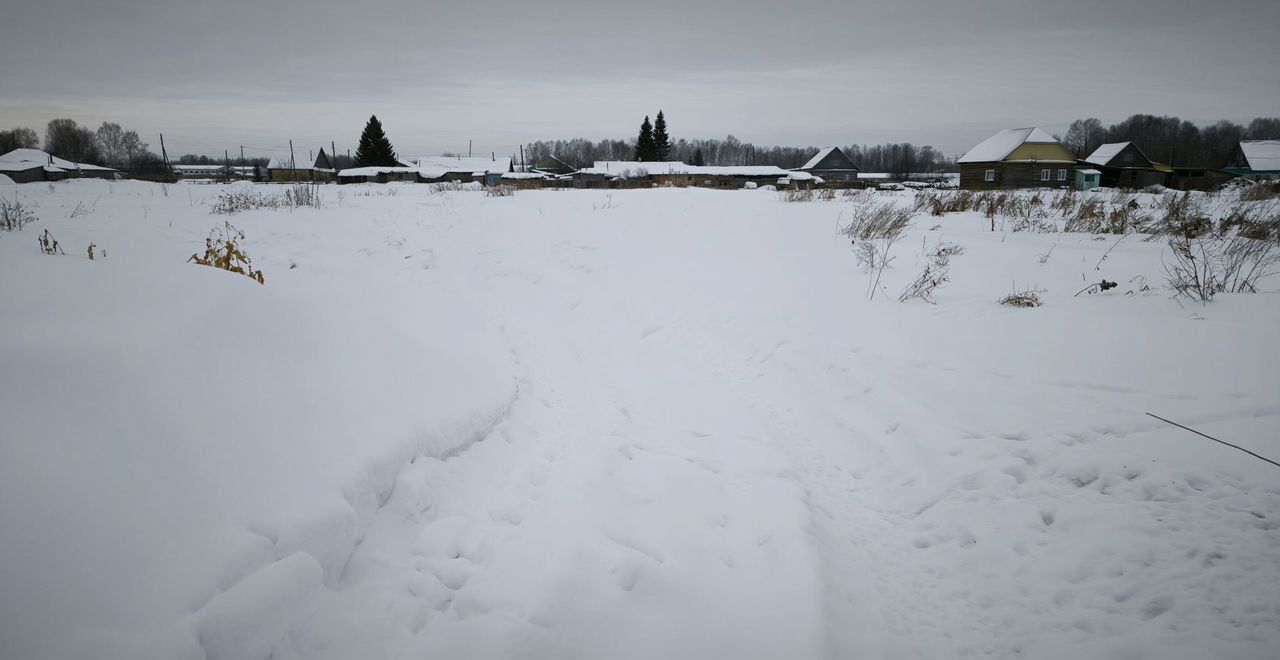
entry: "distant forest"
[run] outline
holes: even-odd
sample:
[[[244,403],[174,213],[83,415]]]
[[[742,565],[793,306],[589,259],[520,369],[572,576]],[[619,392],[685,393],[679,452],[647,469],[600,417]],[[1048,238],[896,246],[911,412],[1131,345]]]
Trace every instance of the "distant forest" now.
[[[1092,118],[1073,121],[1064,135],[1054,135],[1080,159],[1088,157],[1100,144],[1132,141],[1153,161],[1174,166],[1215,168],[1224,166],[1232,151],[1241,140],[1261,140],[1280,139],[1280,118],[1255,118],[1247,126],[1224,120],[1202,127],[1177,117],[1136,114],[1120,122],[1105,127],[1099,119]]]
[[[797,168],[803,165],[819,151],[820,147],[755,146],[730,135],[723,139],[678,140],[672,141],[669,160],[693,164],[700,161],[707,165],[774,165],[784,168]],[[946,171],[954,168],[954,163],[933,147],[902,143],[869,146],[855,145],[841,147],[864,172],[881,172],[900,173]],[[636,149],[636,140],[607,140],[593,141],[583,138],[565,140],[539,141],[525,145],[525,158],[529,164],[552,154],[573,167],[588,167],[595,161],[614,160],[633,160]]]
[[[1137,114],[1107,127],[1095,118],[1074,120],[1064,135],[1055,136],[1082,160],[1103,143],[1133,141],[1153,160],[1172,165],[1216,168],[1223,166],[1239,140],[1280,139],[1280,118],[1255,118],[1247,125],[1221,120],[1203,127],[1177,117]],[[691,140],[680,139],[672,142],[669,160],[688,163],[703,162],[708,165],[774,165],[784,168],[799,168],[818,151],[818,147],[755,146],[731,135],[723,139]],[[938,171],[955,171],[954,161],[931,146],[918,146],[907,142],[876,145],[850,145],[842,147],[863,172],[883,172],[897,175]],[[585,167],[598,160],[634,160],[636,140],[593,140],[578,139],[537,141],[525,146],[525,158],[530,163],[553,154],[573,167]]]

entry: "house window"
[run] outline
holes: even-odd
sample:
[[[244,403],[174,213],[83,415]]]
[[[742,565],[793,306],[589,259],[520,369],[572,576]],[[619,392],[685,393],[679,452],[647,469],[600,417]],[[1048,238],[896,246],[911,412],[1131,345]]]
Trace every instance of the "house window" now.
[[[1059,169],[1057,179],[1059,181],[1066,181],[1067,179],[1068,169]]]
[[[1043,169],[1041,172],[1041,181],[1051,181],[1051,169]]]
[[[989,182],[995,182],[995,171],[996,170],[992,169],[985,170],[984,181]]]

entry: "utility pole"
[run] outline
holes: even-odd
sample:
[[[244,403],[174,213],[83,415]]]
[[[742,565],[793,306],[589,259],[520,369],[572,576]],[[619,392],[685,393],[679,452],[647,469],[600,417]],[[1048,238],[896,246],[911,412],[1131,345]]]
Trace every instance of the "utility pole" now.
[[[520,165],[522,171],[527,171],[525,164],[525,159],[524,155],[523,144],[519,145],[520,153]]]
[[[331,149],[330,158],[333,160],[330,164],[331,168],[335,170],[335,175],[338,169],[337,166],[336,156],[337,158],[335,143],[331,139]]]
[[[243,166],[245,161],[244,154],[244,148],[241,144],[240,149],[240,165]]]
[[[229,162],[229,154],[227,149],[224,149],[224,172],[225,176],[229,179],[230,178],[231,170]]]
[[[290,138],[289,142],[291,158],[291,163],[290,170],[296,169],[296,165],[292,140]]]
[[[469,159],[472,155],[472,140],[469,139],[468,154]]]
[[[167,157],[167,152],[165,147],[163,134],[161,132],[160,136],[160,140],[162,149],[162,155],[163,161],[167,170],[172,174],[172,170],[169,161]]]

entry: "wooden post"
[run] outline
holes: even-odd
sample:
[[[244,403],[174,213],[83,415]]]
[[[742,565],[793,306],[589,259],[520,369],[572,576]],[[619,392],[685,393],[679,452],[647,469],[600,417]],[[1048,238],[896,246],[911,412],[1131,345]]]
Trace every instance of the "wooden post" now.
[[[172,170],[171,166],[167,157],[167,151],[165,147],[163,134],[161,132],[160,136],[160,140],[162,149],[162,158],[165,165],[167,171],[172,175]]]
[[[244,164],[244,149],[242,145],[240,147],[240,165],[243,166]]]
[[[520,164],[522,172],[527,170],[525,163],[524,151],[523,150],[523,144],[519,145],[520,153]]]
[[[334,168],[335,177],[337,172],[336,151],[335,143],[331,139],[331,149],[330,158],[331,160],[330,165],[333,170]]]
[[[469,139],[468,155],[469,159],[472,155],[472,140]]]
[[[224,149],[224,174],[229,180],[231,176],[231,171],[229,161],[229,153],[227,149]]]
[[[289,142],[291,157],[291,170],[296,169],[295,164],[296,166],[292,141],[290,138]]]

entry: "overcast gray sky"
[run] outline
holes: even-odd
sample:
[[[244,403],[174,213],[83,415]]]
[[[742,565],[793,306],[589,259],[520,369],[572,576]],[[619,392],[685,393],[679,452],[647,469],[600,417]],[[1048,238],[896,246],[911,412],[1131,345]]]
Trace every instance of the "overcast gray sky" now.
[[[893,0],[691,1],[517,0],[482,2],[287,0],[0,0],[0,127],[23,125],[42,131],[48,119],[65,116],[95,127],[106,119],[136,130],[156,149],[162,131],[171,154],[212,153],[247,145],[246,154],[336,142],[340,152],[353,146],[368,115],[377,113],[400,154],[421,155],[464,149],[472,138],[477,152],[511,153],[521,142],[561,137],[632,138],[643,115],[665,109],[674,138],[734,136],[758,144],[813,145],[910,141],[957,154],[997,129],[1034,124],[1058,133],[1074,118],[1096,116],[1109,123],[1134,113],[1171,114],[1198,121],[1280,115],[1280,0]]]

